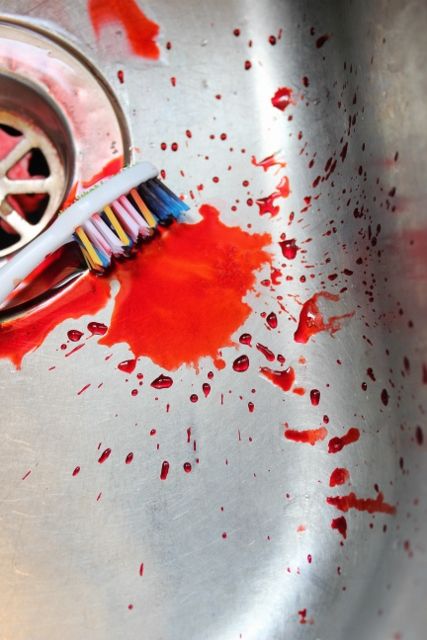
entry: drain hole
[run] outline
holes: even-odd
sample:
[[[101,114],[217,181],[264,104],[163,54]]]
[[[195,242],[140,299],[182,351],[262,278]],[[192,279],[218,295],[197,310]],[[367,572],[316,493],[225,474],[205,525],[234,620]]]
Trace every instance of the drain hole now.
[[[45,157],[41,150],[37,148],[30,150],[30,157],[28,163],[28,172],[30,176],[40,176],[49,177],[50,173],[49,167]]]
[[[2,130],[8,135],[12,137],[18,137],[22,136],[22,132],[8,125],[4,124],[0,124],[0,129]]]
[[[19,235],[12,233],[8,233],[1,225],[5,224],[2,222],[0,226],[0,250],[6,249],[12,246],[20,239]]]
[[[9,195],[6,199],[11,208],[21,215],[21,217],[31,224],[37,224],[41,219],[49,203],[49,194],[29,193],[30,194]]]

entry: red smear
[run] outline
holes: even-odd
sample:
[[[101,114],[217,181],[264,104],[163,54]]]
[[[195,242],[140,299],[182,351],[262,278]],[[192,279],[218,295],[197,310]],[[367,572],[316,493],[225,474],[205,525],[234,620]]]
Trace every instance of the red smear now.
[[[276,166],[280,168],[284,168],[287,164],[285,162],[279,161],[276,159],[274,154],[272,154],[259,161],[257,161],[254,155],[251,158],[251,163],[255,166],[262,167],[265,172],[270,168]]]
[[[84,189],[88,189],[95,185],[98,182],[106,178],[114,175],[122,169],[124,165],[124,161],[123,156],[118,156],[107,163],[99,172],[94,175],[87,181],[83,181],[82,185]],[[67,201],[71,204],[68,197]]]
[[[101,464],[105,462],[109,457],[111,453],[111,449],[109,448],[107,448],[101,455],[98,460],[98,463]]]
[[[323,47],[324,44],[329,40],[331,36],[329,34],[325,34],[316,39],[316,47],[319,48]]]
[[[284,240],[279,242],[279,246],[281,247],[282,253],[285,258],[290,260],[295,259],[299,248],[296,244],[295,239]]]
[[[165,480],[167,478],[169,471],[169,466],[170,468],[169,462],[165,460],[166,461],[163,461],[161,469],[160,478],[161,480]]]
[[[328,446],[328,453],[334,454],[341,451],[344,447],[350,444],[358,441],[360,437],[360,430],[352,426],[345,435],[341,437],[335,437],[330,440]]]
[[[127,343],[136,357],[146,355],[164,369],[172,370],[184,363],[195,364],[204,356],[216,357],[219,348],[233,344],[231,336],[248,317],[252,309],[241,299],[255,284],[255,271],[271,259],[264,248],[271,240],[268,234],[249,234],[236,227],[228,227],[219,220],[219,211],[208,205],[199,208],[203,218],[199,224],[177,224],[165,231],[136,255],[135,259],[121,263],[115,273],[121,286],[116,298],[109,331],[99,342],[110,346],[119,342]]]
[[[70,318],[78,318],[86,314],[92,314],[103,308],[109,300],[110,286],[108,281],[88,274],[56,296],[54,302],[48,305],[40,307],[28,315],[0,324],[0,357],[9,359],[19,369],[24,355],[38,348],[43,342],[48,334],[61,322]]]
[[[353,492],[345,496],[336,496],[327,498],[327,503],[335,507],[340,511],[347,512],[351,509],[355,509],[359,511],[367,512],[371,514],[378,513],[382,513],[392,515],[396,514],[396,509],[394,506],[384,502],[384,496],[380,491],[375,499],[370,498],[365,499],[361,498],[358,498],[354,492]]]
[[[276,188],[277,192],[276,192],[280,197],[285,198],[289,197],[290,193],[291,193],[290,188],[289,178],[287,176],[283,176],[280,181],[277,185]]]
[[[292,90],[288,87],[280,87],[271,99],[271,102],[273,106],[282,111],[283,111],[290,105],[295,103],[292,98]]]
[[[260,198],[255,201],[259,208],[259,214],[264,215],[268,214],[272,217],[276,217],[280,210],[280,207],[277,205],[275,205],[275,201],[278,197],[278,193],[273,193],[268,196]]]
[[[339,516],[341,517],[336,518],[331,521],[331,528],[338,531],[343,537],[345,540],[347,536],[347,522],[345,517],[343,516]]]
[[[142,578],[144,574],[144,563],[141,563],[140,566],[139,570],[139,574]]]
[[[345,468],[335,468],[331,474],[329,484],[330,488],[331,487],[342,485],[349,481],[350,476],[349,471]]]
[[[257,350],[261,352],[266,358],[268,361],[272,362],[275,360],[275,356],[273,352],[267,347],[266,346],[261,344],[262,343],[257,343],[256,346]]]
[[[117,365],[117,368],[121,371],[129,374],[133,372],[136,366],[136,359],[128,359],[130,360],[125,360],[121,362]]]
[[[271,369],[267,367],[261,367],[259,372],[271,382],[282,389],[284,391],[288,391],[291,387],[294,382],[295,378],[295,373],[293,368],[289,366],[286,370],[282,370],[276,371]]]
[[[341,328],[341,321],[354,315],[354,312],[335,316],[332,316],[326,321],[319,309],[318,304],[319,299],[322,298],[336,303],[340,297],[325,291],[317,293],[304,303],[300,313],[299,322],[296,332],[294,334],[294,341],[301,343],[307,343],[312,336],[323,331],[327,331],[332,335]]]
[[[160,54],[160,49],[155,41],[159,32],[159,26],[154,22],[148,19],[141,10],[135,0],[110,0],[106,3],[105,0],[89,0],[88,5],[88,11],[96,35],[99,39],[101,29],[105,24],[112,23],[120,23],[126,32],[127,38],[130,46],[133,53],[139,56],[151,59],[158,59]]]
[[[79,396],[87,390],[91,385],[91,383],[88,383],[80,389],[77,393],[78,397]]]
[[[317,429],[300,430],[286,429],[284,432],[284,437],[289,440],[300,443],[305,443],[309,444],[313,446],[319,441],[323,441],[326,437],[328,433],[327,429],[325,427],[321,427]]]

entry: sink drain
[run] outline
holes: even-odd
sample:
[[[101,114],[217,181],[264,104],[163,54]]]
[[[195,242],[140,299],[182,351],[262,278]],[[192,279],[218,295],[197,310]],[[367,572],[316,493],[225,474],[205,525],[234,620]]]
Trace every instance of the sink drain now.
[[[0,259],[21,248],[36,237],[52,220],[71,190],[77,194],[107,167],[117,170],[130,160],[130,143],[125,118],[111,89],[95,67],[80,52],[58,36],[54,36],[39,25],[9,17],[0,19]]]

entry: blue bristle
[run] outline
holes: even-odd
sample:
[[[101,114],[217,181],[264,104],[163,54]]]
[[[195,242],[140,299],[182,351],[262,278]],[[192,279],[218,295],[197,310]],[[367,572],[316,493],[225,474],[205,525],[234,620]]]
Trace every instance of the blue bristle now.
[[[186,205],[170,191],[165,189],[163,184],[155,178],[148,181],[139,187],[140,194],[153,214],[158,217],[161,222],[166,223],[170,222],[172,218],[178,218],[182,212],[188,209]]]
[[[173,192],[163,183],[157,178],[153,178],[151,182],[155,184],[160,191],[160,193],[164,193],[167,197],[168,196],[178,209],[182,212],[188,211],[191,208],[184,202]]]

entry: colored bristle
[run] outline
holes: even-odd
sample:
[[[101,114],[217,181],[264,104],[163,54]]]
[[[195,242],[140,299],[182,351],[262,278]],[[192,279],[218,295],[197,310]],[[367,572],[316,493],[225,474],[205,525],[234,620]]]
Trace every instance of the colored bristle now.
[[[167,225],[180,217],[189,207],[157,178],[152,178],[132,189],[129,194],[124,194],[101,211],[96,213],[81,227],[77,228],[74,235],[80,246],[86,261],[90,269],[100,273],[106,270],[110,265],[113,257],[125,257],[130,254],[133,247],[139,240],[150,237],[158,224]]]

